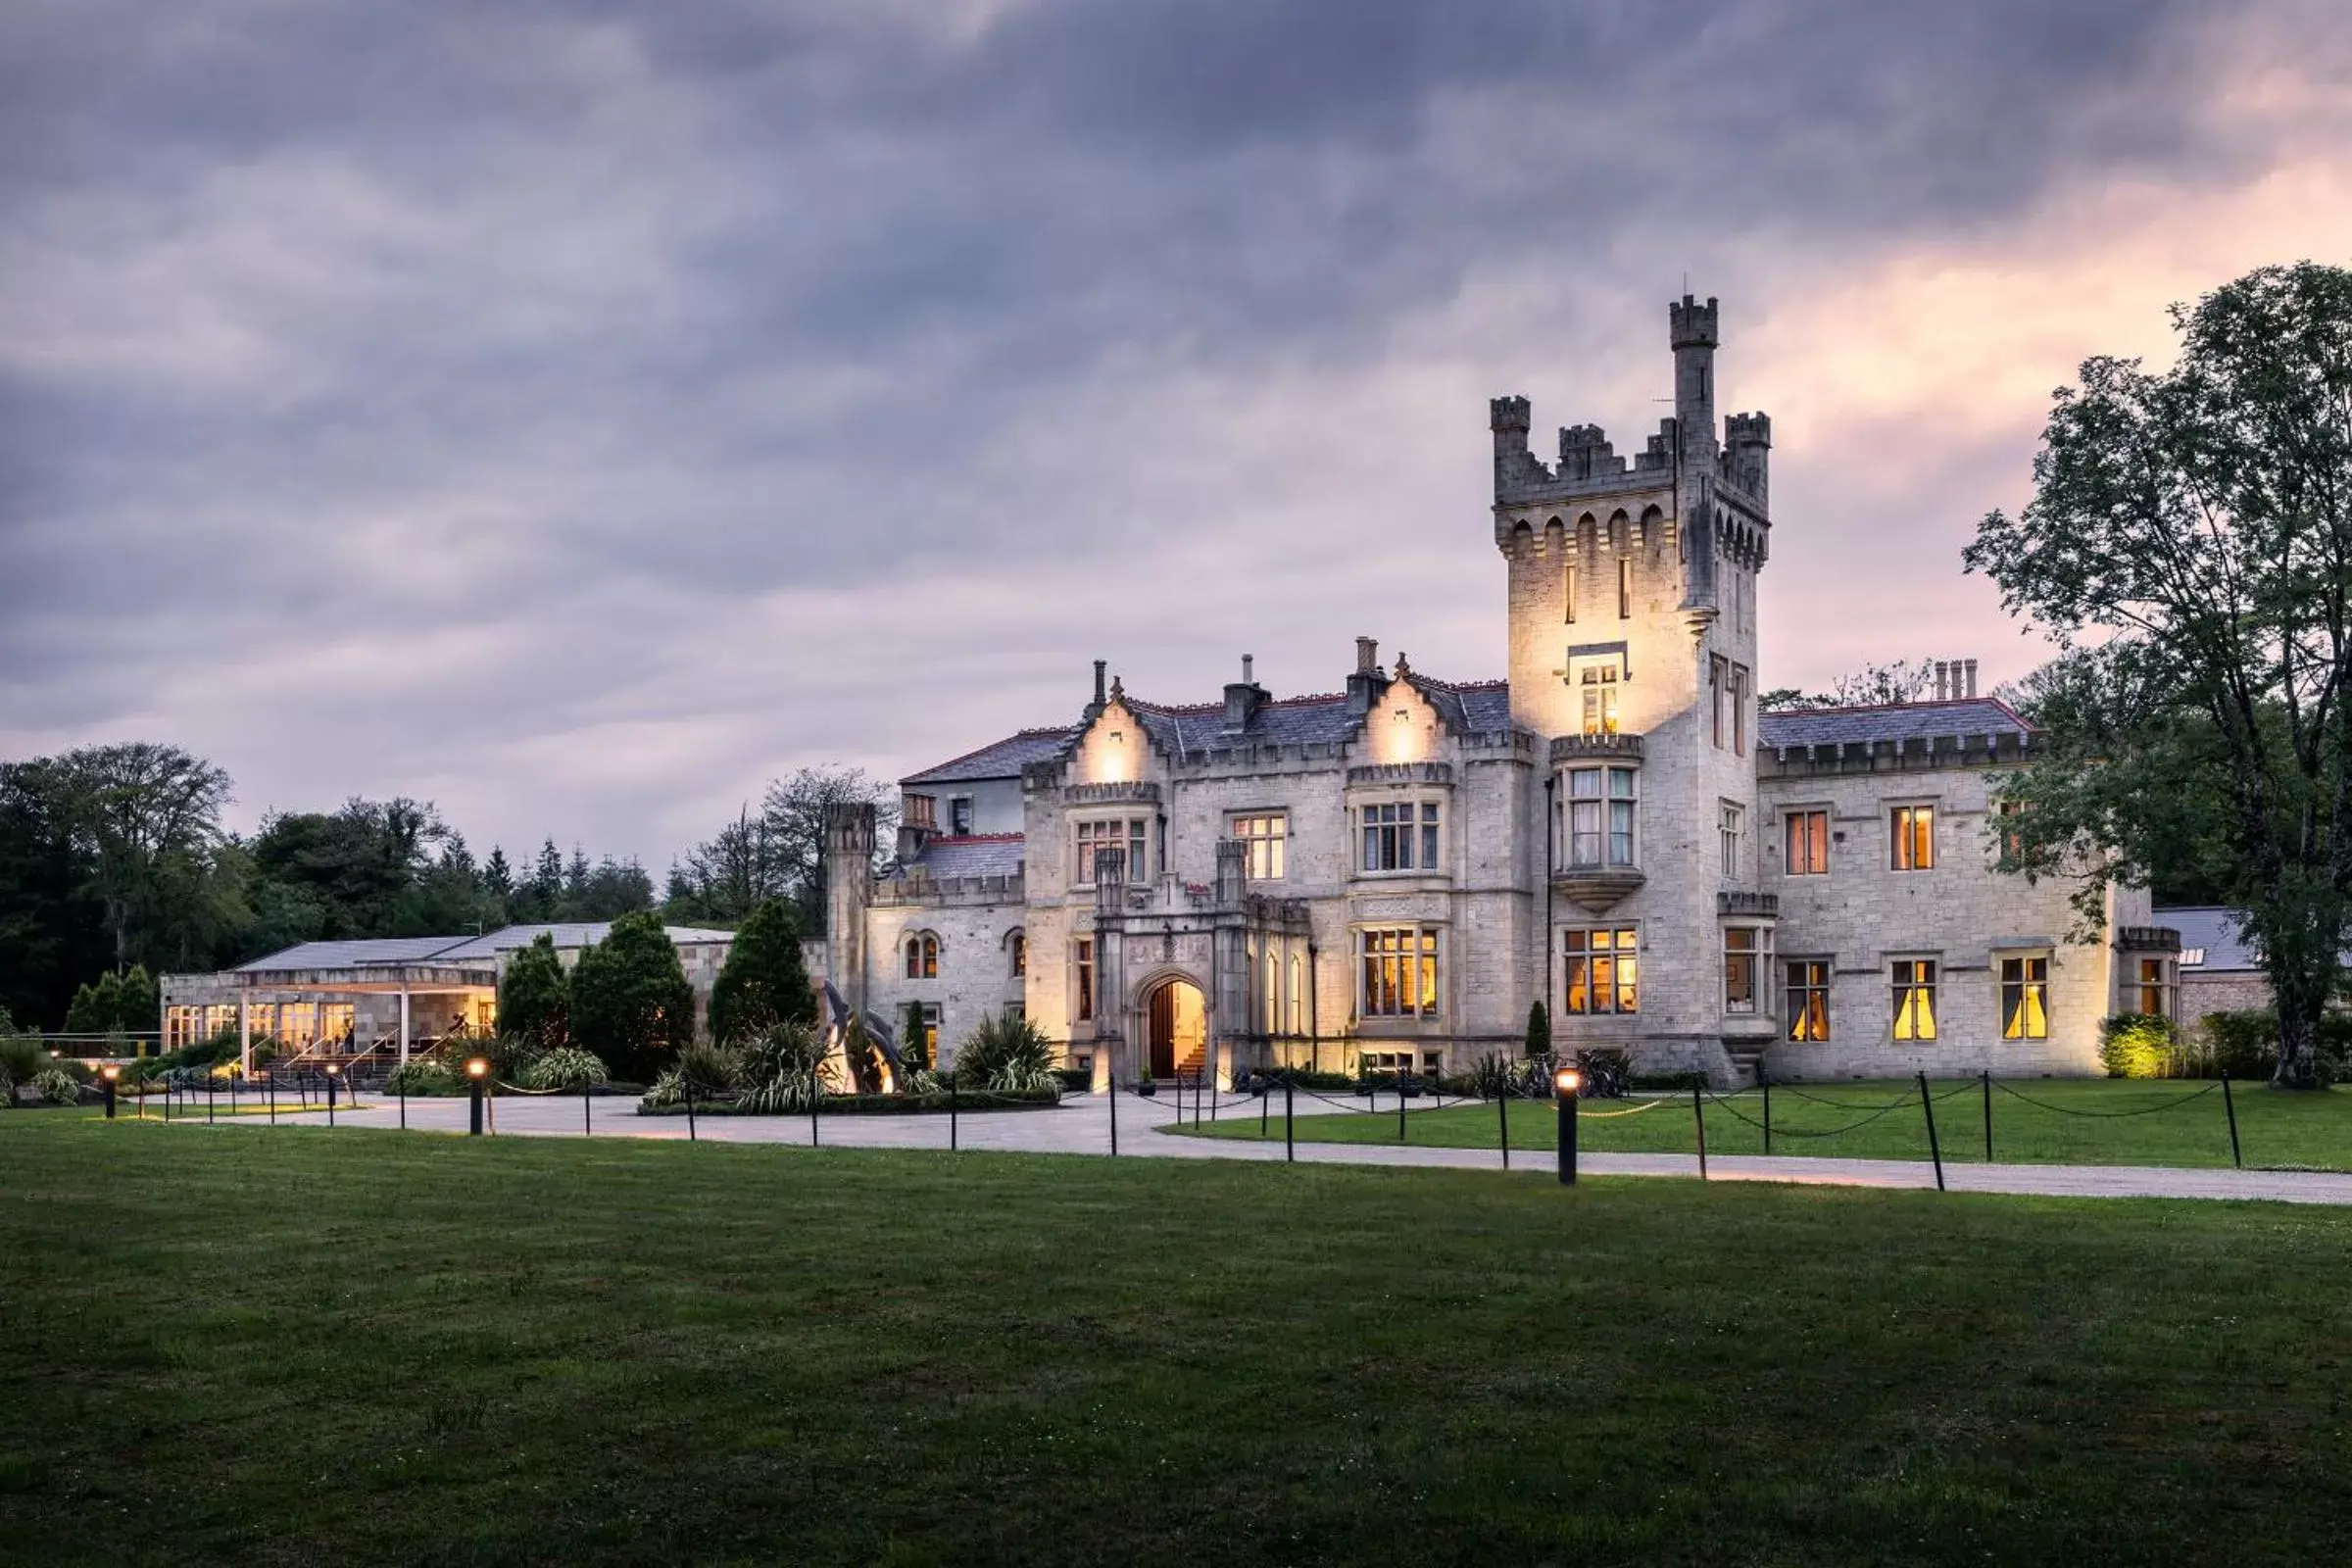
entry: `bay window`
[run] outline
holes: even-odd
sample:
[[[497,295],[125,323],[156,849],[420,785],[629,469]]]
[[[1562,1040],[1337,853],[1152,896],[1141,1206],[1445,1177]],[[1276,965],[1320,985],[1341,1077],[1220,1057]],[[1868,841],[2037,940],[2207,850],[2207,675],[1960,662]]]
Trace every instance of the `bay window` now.
[[[1435,871],[1439,866],[1442,808],[1437,802],[1401,802],[1363,806],[1359,810],[1362,840],[1361,871],[1371,872],[1413,870]]]
[[[1436,1017],[1440,1007],[1439,973],[1440,933],[1437,927],[1408,925],[1363,929],[1358,934],[1360,972],[1358,1009],[1360,1017]]]
[[[1123,850],[1126,858],[1126,880],[1133,884],[1149,882],[1147,856],[1147,819],[1140,817],[1082,820],[1075,823],[1076,845],[1075,884],[1083,886],[1095,884],[1097,857],[1103,850]]]

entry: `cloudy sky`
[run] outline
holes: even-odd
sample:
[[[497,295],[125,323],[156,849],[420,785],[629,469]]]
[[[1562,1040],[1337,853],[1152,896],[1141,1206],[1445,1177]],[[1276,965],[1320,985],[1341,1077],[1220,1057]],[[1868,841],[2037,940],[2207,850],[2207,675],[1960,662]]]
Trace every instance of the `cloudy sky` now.
[[[1160,700],[1212,697],[1246,650],[1279,694],[1336,688],[1360,631],[1456,679],[1501,671],[1501,572],[1489,522],[1487,397],[1530,394],[1539,429],[1596,419],[1633,450],[1670,389],[1664,304],[1684,287],[1724,300],[1723,403],[1775,416],[1775,542],[1763,588],[1765,684],[1816,684],[1870,658],[1975,655],[1997,680],[2037,657],[1957,557],[1983,511],[2020,502],[2048,393],[2090,352],[2165,354],[2164,308],[2264,261],[2352,261],[2352,15],[2336,0],[1983,0],[1928,7],[1870,0],[664,0],[660,4],[323,4],[279,0],[16,0],[0,10],[0,758],[127,737],[176,741],[233,771],[239,823],[358,794],[431,797],[481,850],[555,837],[662,865],[786,769],[839,760],[893,776],[1082,705],[1096,656]]]

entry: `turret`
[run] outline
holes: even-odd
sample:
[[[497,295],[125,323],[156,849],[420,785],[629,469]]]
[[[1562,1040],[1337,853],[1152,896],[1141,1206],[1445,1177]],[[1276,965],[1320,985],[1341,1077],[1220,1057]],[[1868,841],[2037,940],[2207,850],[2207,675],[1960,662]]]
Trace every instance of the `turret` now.
[[[825,808],[823,856],[827,905],[825,974],[852,1008],[861,1016],[867,1008],[866,925],[872,892],[876,814],[872,803],[832,803]]]
[[[1670,342],[1676,362],[1676,425],[1680,444],[1678,477],[1684,518],[1682,528],[1687,568],[1683,609],[1710,617],[1717,607],[1714,481],[1718,464],[1714,416],[1713,358],[1718,342],[1718,301],[1711,296],[1702,307],[1687,293],[1679,303],[1670,304]]]
[[[1730,472],[1735,483],[1760,504],[1768,505],[1768,456],[1771,445],[1771,422],[1767,414],[1744,414],[1732,415],[1727,421],[1727,454]]]

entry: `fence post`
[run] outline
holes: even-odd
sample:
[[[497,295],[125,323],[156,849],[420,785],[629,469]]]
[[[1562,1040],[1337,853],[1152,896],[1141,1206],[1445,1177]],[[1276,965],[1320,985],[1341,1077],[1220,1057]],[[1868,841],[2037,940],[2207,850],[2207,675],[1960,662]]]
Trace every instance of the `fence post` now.
[[[959,1109],[956,1079],[956,1073],[951,1068],[948,1078],[951,1117],[951,1152],[958,1151],[959,1146]]]
[[[583,1111],[583,1136],[588,1137],[593,1136],[592,1119],[592,1085],[584,1080],[582,1088]]]
[[[1758,1081],[1762,1097],[1763,1138],[1763,1153],[1768,1156],[1772,1153],[1772,1137],[1770,1084],[1768,1071],[1759,1062],[1758,1069]]]
[[[1219,1121],[1220,1093],[1212,1074],[1209,1084],[1209,1118],[1212,1125]]]
[[[1700,1178],[1704,1183],[1708,1178],[1706,1136],[1704,1128],[1701,1085],[1694,1081],[1691,1092]]]
[[[1945,1190],[1945,1181],[1933,1110],[1933,1101],[1923,1069],[1916,1076],[1922,1098],[1923,1107],[1935,1170],[1936,1187],[1939,1192]]]
[[[1987,1164],[1993,1162],[1992,1102],[1989,1072],[1986,1068],[1981,1075],[1982,1081],[1984,1159]]]
[[[166,1102],[163,1119],[168,1126],[172,1122],[174,1093],[174,1087],[167,1078],[166,1083]]]
[[[1397,1111],[1399,1144],[1408,1142],[1404,1086],[1404,1075],[1400,1071],[1397,1082],[1398,1101]]]
[[[274,1090],[274,1073],[270,1073],[268,1080],[268,1091],[270,1125],[274,1126],[276,1118],[276,1111]],[[403,1111],[403,1125],[405,1129],[405,1099],[404,1097]]]
[[[2237,1121],[2235,1117],[2230,1082],[2225,1070],[2220,1077],[2226,1112],[2230,1138],[2233,1168],[2242,1168],[2242,1158]]]
[[[698,1141],[694,1096],[694,1086],[691,1072],[682,1066],[680,1070],[680,1080],[686,1102],[690,1142]]]
[[[1270,1095],[1266,1093],[1261,1082],[1259,1088],[1259,1097],[1261,1104],[1261,1122],[1260,1133],[1261,1141],[1266,1136],[1268,1129],[1268,1119],[1270,1112]]]
[[[1294,1084],[1286,1078],[1285,1089],[1286,1112],[1285,1128],[1286,1140],[1286,1162],[1295,1161],[1295,1127],[1294,1122],[1295,1108]]]
[[[1507,1083],[1496,1098],[1502,1167],[1506,1172],[1509,1168],[1510,1147],[1508,1142],[1507,1103],[1509,1097]]]
[[[397,1091],[399,1102],[399,1126],[401,1130],[406,1130],[407,1125],[406,1110],[406,1094],[405,1081],[403,1081]],[[274,1116],[274,1107],[272,1102],[272,1119]]]
[[[1116,1114],[1116,1081],[1114,1064],[1107,1076],[1107,1094],[1109,1120],[1110,1156],[1116,1158],[1118,1152]]]

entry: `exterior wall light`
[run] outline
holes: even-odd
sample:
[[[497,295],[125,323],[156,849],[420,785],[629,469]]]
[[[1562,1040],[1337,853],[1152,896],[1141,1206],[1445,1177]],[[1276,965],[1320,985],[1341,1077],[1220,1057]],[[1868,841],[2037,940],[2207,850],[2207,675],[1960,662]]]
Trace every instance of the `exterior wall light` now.
[[[1563,1066],[1554,1072],[1558,1124],[1558,1180],[1562,1186],[1573,1186],[1577,1179],[1578,1147],[1577,1142],[1577,1108],[1582,1080],[1581,1070],[1573,1066]]]

